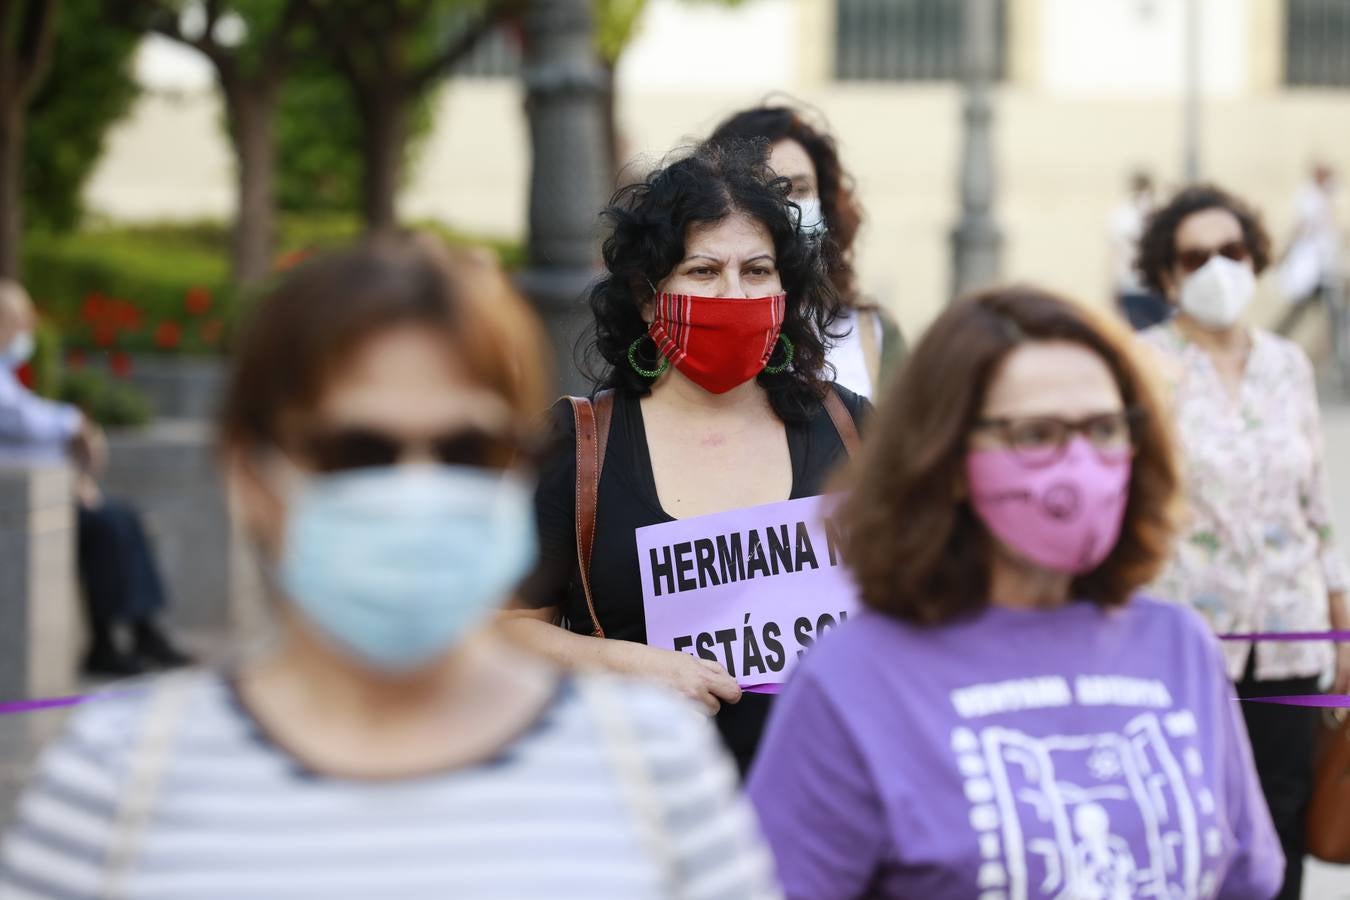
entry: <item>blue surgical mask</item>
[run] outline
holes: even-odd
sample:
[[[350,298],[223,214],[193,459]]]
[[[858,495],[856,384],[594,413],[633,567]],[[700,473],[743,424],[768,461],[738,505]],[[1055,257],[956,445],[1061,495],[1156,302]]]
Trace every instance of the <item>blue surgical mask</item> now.
[[[334,643],[370,667],[383,671],[404,673],[434,661],[501,604],[538,558],[531,486],[520,476],[471,467],[429,465],[381,467],[309,478],[290,507],[278,573],[281,588],[307,619]]]
[[[801,212],[799,223],[799,230],[806,235],[821,237],[827,232],[827,227],[820,201],[818,197],[811,197],[796,202]]]
[[[20,367],[30,360],[35,350],[35,340],[32,332],[23,331],[16,334],[6,347],[0,347],[0,365],[6,366],[12,369]]]

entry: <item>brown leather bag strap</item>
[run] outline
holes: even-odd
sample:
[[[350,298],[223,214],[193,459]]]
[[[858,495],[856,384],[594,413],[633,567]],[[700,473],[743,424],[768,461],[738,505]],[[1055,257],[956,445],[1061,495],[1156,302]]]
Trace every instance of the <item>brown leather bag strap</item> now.
[[[828,387],[822,403],[831,419],[849,457],[856,457],[860,444],[860,439],[856,424],[848,409],[839,395],[832,387]]]
[[[596,614],[590,582],[590,565],[594,542],[598,505],[598,490],[608,439],[614,399],[612,389],[598,393],[594,401],[584,397],[568,397],[573,411],[576,434],[576,502],[575,525],[578,568],[595,637],[605,636]]]

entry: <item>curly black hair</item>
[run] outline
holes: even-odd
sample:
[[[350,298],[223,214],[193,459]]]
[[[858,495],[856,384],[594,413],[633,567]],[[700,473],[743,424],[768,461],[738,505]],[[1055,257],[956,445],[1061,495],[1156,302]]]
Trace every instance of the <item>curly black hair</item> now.
[[[1163,295],[1167,294],[1166,278],[1172,271],[1177,261],[1176,234],[1182,222],[1193,214],[1211,209],[1221,209],[1230,212],[1239,222],[1256,274],[1262,273],[1271,262],[1271,241],[1259,214],[1236,196],[1214,185],[1198,185],[1185,188],[1173,197],[1171,201],[1151,214],[1146,223],[1139,243],[1135,267],[1147,286]]]
[[[804,111],[788,105],[763,105],[735,113],[717,126],[709,140],[713,142],[766,138],[771,145],[783,140],[795,140],[806,152],[814,167],[821,206],[827,227],[826,261],[836,289],[846,303],[857,303],[858,291],[853,262],[853,245],[863,219],[863,213],[855,193],[853,181],[841,164],[835,140],[824,128],[809,121]]]
[[[665,279],[683,257],[690,227],[721,221],[738,211],[763,225],[772,236],[781,283],[788,298],[782,332],[794,345],[792,364],[782,373],[761,372],[757,377],[779,419],[792,423],[805,422],[818,408],[828,380],[832,379],[822,338],[837,314],[838,298],[816,242],[802,235],[798,228],[800,209],[788,199],[791,184],[768,169],[769,144],[761,140],[700,144],[688,154],[651,173],[644,181],[619,189],[602,215],[611,228],[602,248],[607,274],[591,288],[588,299],[595,323],[586,366],[594,384],[642,396],[650,392],[651,380],[636,373],[627,359],[629,347],[649,330],[641,315],[641,306],[652,297],[652,287]],[[640,346],[643,366],[656,366],[650,341]],[[777,348],[769,366],[777,366],[783,351]]]

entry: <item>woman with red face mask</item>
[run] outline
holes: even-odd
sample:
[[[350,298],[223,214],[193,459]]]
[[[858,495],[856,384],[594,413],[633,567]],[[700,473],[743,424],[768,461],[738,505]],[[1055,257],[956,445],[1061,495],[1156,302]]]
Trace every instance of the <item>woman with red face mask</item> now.
[[[608,273],[592,290],[596,394],[587,400],[554,405],[557,445],[543,470],[537,496],[543,563],[511,625],[522,640],[554,660],[651,677],[699,702],[712,714],[743,771],[753,755],[773,695],[740,689],[734,676],[736,652],[708,647],[681,652],[649,646],[636,529],[817,495],[855,433],[866,401],[824,379],[826,350],[821,341],[838,301],[816,247],[798,231],[799,208],[789,200],[790,184],[767,169],[767,143],[747,142],[699,149],[619,192],[605,214],[611,228],[603,250]],[[754,582],[769,597],[779,588],[775,578]],[[820,597],[821,613],[835,605],[836,597]]]

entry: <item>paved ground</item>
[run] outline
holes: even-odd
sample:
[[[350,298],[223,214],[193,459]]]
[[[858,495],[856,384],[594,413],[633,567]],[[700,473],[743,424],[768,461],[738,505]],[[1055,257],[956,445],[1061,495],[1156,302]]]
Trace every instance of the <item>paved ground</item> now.
[[[0,716],[0,824],[6,821],[16,792],[36,748],[46,736],[59,726],[64,714],[59,710],[29,714],[25,716]],[[1343,537],[1350,537],[1350,405],[1329,398],[1332,402],[1326,409],[1325,422],[1329,469],[1334,502]],[[1341,868],[1310,863],[1304,894],[1305,900],[1350,900],[1350,867]],[[1346,548],[1350,551],[1350,538]]]

